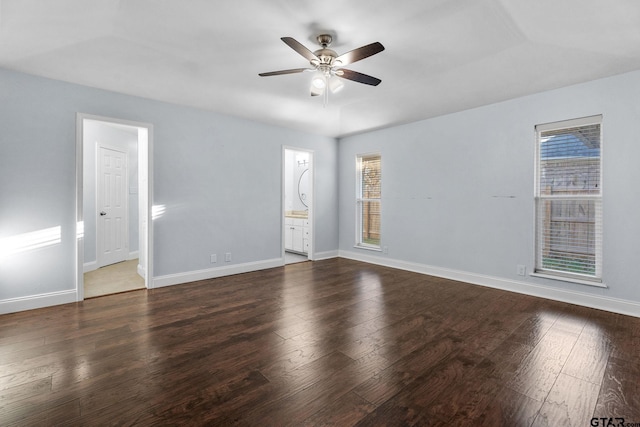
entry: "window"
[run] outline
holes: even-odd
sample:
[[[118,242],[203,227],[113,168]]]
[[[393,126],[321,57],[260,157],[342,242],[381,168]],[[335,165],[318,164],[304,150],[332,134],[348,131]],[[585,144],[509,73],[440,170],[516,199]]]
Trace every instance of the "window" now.
[[[601,281],[602,257],[602,198],[601,149],[602,145],[601,130],[602,116],[596,116],[536,126],[537,149],[536,182],[536,257],[535,272],[571,278]]]
[[[363,155],[357,157],[357,190],[356,188],[357,222],[356,245],[360,247],[375,249],[380,249],[381,200],[381,157],[378,153],[371,155]]]

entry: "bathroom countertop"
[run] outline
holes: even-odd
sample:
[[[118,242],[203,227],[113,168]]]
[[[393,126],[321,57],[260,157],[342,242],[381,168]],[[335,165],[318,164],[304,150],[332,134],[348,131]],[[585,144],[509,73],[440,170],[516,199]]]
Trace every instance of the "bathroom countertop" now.
[[[291,218],[302,219],[307,219],[308,217],[308,212],[306,211],[285,211],[285,217]]]

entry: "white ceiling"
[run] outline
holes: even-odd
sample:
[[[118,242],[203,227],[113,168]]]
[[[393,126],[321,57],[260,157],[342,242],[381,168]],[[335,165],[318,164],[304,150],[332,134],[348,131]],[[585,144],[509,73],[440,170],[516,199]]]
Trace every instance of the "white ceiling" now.
[[[352,0],[90,0],[0,0],[0,67],[104,89],[225,113],[314,133],[337,137],[427,118],[602,77],[640,69],[640,0]],[[309,63],[279,39],[290,35],[313,51],[318,48],[314,36],[328,31],[335,36],[331,47],[339,54],[379,40],[387,50],[347,67],[383,79],[377,88],[345,80],[345,89],[331,97],[325,109],[321,97],[309,97],[310,73],[259,77],[258,72],[305,67]]]

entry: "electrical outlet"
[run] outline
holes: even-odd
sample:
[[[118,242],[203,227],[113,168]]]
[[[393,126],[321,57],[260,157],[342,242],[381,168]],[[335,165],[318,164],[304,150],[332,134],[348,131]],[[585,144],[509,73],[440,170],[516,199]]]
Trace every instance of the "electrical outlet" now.
[[[524,265],[517,265],[517,274],[520,276],[525,276],[526,274],[526,266]]]
[[[388,246],[383,246],[383,252],[384,254],[388,254]]]
[[[227,253],[225,253],[225,262],[231,262],[231,253],[229,252]]]
[[[213,263],[217,263],[217,255],[215,254],[211,254],[210,257],[210,262]]]

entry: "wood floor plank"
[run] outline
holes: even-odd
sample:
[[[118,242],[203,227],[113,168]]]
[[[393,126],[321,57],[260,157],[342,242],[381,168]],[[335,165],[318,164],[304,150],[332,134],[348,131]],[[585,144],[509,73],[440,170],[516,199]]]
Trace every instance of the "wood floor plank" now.
[[[636,362],[631,363],[617,357],[611,356],[608,361],[595,410],[595,417],[621,417],[630,422],[636,422],[640,421],[640,363],[636,358]]]
[[[278,406],[277,402],[292,396],[322,380],[331,373],[341,371],[348,366],[354,364],[353,360],[338,352],[335,352],[324,357],[284,373],[280,376],[272,379],[264,386],[253,389],[225,404],[225,408],[220,408],[212,418],[217,424],[224,425],[232,423],[236,424],[245,419],[247,414],[259,407]]]
[[[502,388],[502,382],[493,378],[492,375],[495,368],[486,364],[469,364],[463,366],[464,371],[461,380],[443,391],[433,403],[424,410],[427,419],[437,419],[452,422],[453,418],[472,420],[476,420],[483,414],[485,409],[495,397]],[[477,355],[469,354],[462,350],[461,354],[469,360],[478,360]],[[482,382],[477,380],[483,378]]]
[[[67,421],[76,417],[79,415],[79,404],[77,396],[67,393],[60,393],[50,395],[43,399],[24,405],[19,405],[15,406],[9,405],[0,408],[0,418],[4,425],[28,426],[39,425],[63,425]],[[48,422],[51,418],[59,420],[56,422]]]
[[[589,425],[589,421],[593,416],[593,409],[596,403],[599,389],[599,385],[563,374],[560,374],[540,410],[532,426],[534,427],[559,426],[565,426],[576,427]]]
[[[21,426],[42,425],[297,425],[446,425],[467,426],[588,424],[590,417],[623,417],[629,422],[640,422],[640,319],[340,258],[299,264],[170,287],[118,294],[60,306],[0,316],[0,424]]]
[[[611,343],[607,337],[592,331],[585,331],[583,330],[574,347],[565,365],[562,370],[563,373],[595,384],[601,384],[611,351]]]
[[[61,403],[50,407],[42,411],[35,413],[29,413],[25,414],[25,417],[6,425],[15,426],[51,426],[68,425],[70,420],[80,415],[78,399],[75,399],[70,401]]]
[[[567,330],[562,326],[558,329],[551,328],[537,344],[520,366],[517,372],[507,385],[515,391],[539,401],[544,401],[566,362],[577,340],[579,335]]]
[[[435,420],[441,422],[446,420],[437,419],[429,410],[438,400],[439,396],[448,389],[463,381],[466,372],[473,367],[474,361],[457,355],[453,355],[441,361],[431,369],[427,370],[390,399],[381,404],[372,412],[360,421],[357,425],[368,426],[391,425],[428,425]]]
[[[375,409],[375,406],[353,393],[348,394],[337,400],[326,405],[319,411],[305,420],[301,425],[312,427],[313,426],[349,426],[354,425]]]
[[[422,347],[408,354],[390,366],[360,384],[353,391],[368,401],[378,406],[391,398],[423,374],[431,369],[446,358],[452,356],[457,349],[454,341],[443,334],[431,343],[427,343]]]
[[[469,419],[463,416],[459,417],[455,415],[451,420],[451,425],[468,426],[485,426],[489,427],[494,426],[531,426],[543,403],[516,392],[506,387],[504,387],[484,409],[482,414],[476,419]]]
[[[27,397],[45,393],[51,390],[51,378],[49,377],[28,382],[4,389],[0,393],[0,400],[3,404],[3,406],[16,401],[22,400]]]
[[[328,404],[348,393],[357,385],[388,366],[389,362],[382,357],[372,354],[353,361],[342,369],[332,372],[327,372],[326,376],[294,394],[254,409],[247,414],[246,420],[251,424],[256,425],[262,423],[276,425],[286,420],[285,425],[298,425]]]

